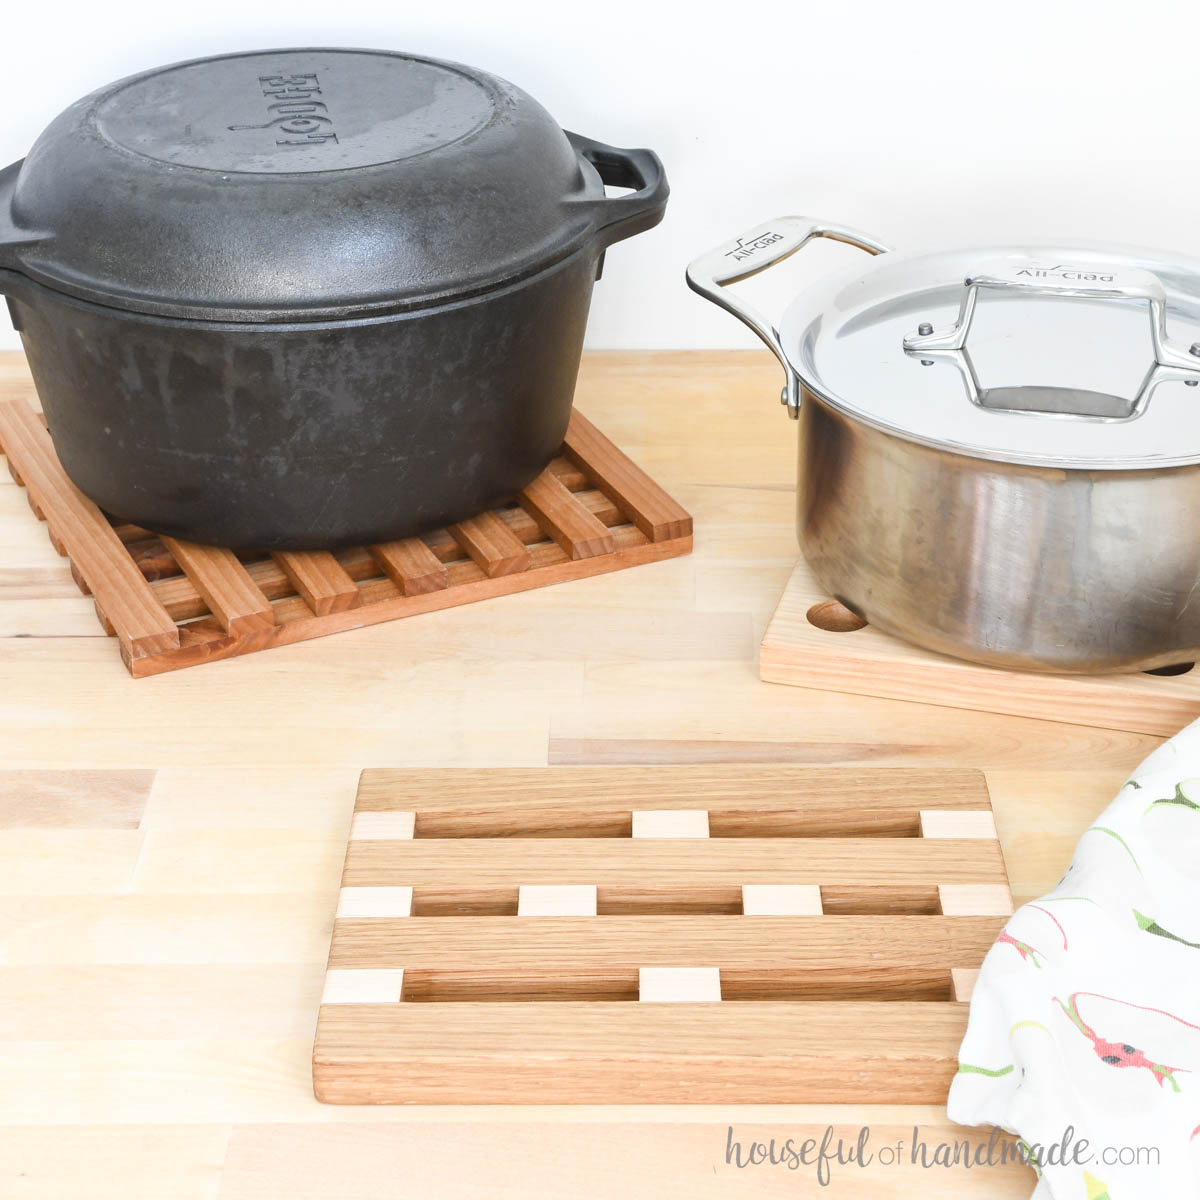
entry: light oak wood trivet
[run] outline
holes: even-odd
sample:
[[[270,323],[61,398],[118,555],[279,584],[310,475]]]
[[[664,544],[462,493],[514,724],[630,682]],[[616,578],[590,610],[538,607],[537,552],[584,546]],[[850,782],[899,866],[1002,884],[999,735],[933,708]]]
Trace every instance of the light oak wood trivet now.
[[[794,569],[760,647],[760,677],[767,682],[1030,717],[1089,726],[1165,736],[1173,734],[1200,715],[1200,667],[1175,676],[1140,673],[1097,676],[1059,675],[1004,670],[966,662],[915,647],[865,625],[824,592],[802,558]]]
[[[60,553],[68,557],[79,588],[94,597],[98,618],[118,642],[124,663],[137,678],[386,621],[685,554],[692,546],[692,518],[580,413],[574,411],[560,456],[509,505],[420,537],[341,551],[250,555],[189,543],[112,521],[74,487],[62,469],[41,417],[23,401],[0,402],[0,442],[11,472]]]
[[[1013,907],[984,777],[975,771],[707,766],[672,768],[365,771],[359,784],[314,1048],[313,1075],[317,1098],[329,1103],[943,1102],[953,1074],[975,972]]]

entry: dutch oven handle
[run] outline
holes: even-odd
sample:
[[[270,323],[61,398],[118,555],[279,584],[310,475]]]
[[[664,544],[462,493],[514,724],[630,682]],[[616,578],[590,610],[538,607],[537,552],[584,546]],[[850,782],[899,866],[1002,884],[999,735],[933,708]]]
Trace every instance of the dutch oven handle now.
[[[658,224],[662,218],[669,194],[669,189],[662,163],[657,154],[647,149],[623,149],[612,147],[567,130],[567,136],[578,156],[593,167],[606,186],[635,188],[631,194],[595,201],[598,214],[598,233],[604,247],[642,232]]]
[[[889,247],[870,236],[849,228],[800,216],[786,216],[767,222],[695,259],[686,270],[687,283],[692,289],[741,320],[770,348],[784,368],[786,380],[780,399],[793,419],[798,418],[800,405],[800,381],[782,346],[777,327],[754,308],[725,290],[728,285],[750,277],[791,256],[815,238],[822,237],[846,243],[872,254],[886,253]]]
[[[18,251],[34,243],[46,240],[49,235],[21,228],[16,222],[12,213],[12,204],[17,177],[24,160],[19,160],[0,171],[0,295],[8,294],[19,280],[16,274],[20,269]]]

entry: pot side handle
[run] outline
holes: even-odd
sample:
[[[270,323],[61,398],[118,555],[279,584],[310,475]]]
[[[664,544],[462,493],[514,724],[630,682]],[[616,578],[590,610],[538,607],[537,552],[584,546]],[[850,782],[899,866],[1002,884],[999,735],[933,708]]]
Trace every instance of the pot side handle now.
[[[579,157],[593,167],[606,186],[635,188],[630,194],[594,201],[598,215],[598,233],[604,247],[650,229],[661,221],[670,192],[663,165],[657,154],[647,149],[619,149],[566,130],[566,135]]]
[[[791,256],[815,238],[823,237],[849,244],[874,255],[887,252],[889,247],[872,237],[856,230],[803,216],[785,216],[766,222],[696,258],[687,269],[686,276],[689,287],[736,317],[752,330],[775,355],[784,368],[786,380],[780,399],[793,419],[798,418],[800,405],[800,382],[783,349],[777,327],[754,308],[725,290],[730,285],[759,273]]]

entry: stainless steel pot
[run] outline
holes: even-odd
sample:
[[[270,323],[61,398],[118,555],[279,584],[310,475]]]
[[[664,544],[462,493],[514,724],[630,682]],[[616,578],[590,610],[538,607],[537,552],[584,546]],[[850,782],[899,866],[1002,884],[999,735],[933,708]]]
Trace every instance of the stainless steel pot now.
[[[1005,247],[901,255],[855,230],[799,217],[771,221],[697,259],[688,269],[689,286],[747,323],[779,358],[787,378],[781,399],[800,424],[797,517],[800,546],[822,587],[873,625],[912,643],[969,660],[1039,671],[1093,673],[1161,669],[1200,657],[1200,391],[1200,263],[1156,251],[1094,246]],[[782,261],[818,236],[846,242],[876,256],[810,286],[792,302],[778,328],[724,288]]]

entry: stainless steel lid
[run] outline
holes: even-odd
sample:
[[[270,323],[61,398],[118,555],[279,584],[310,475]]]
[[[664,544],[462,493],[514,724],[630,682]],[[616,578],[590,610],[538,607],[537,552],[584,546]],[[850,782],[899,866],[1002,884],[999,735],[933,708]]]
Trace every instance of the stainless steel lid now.
[[[1150,249],[1057,245],[966,249],[919,255],[886,252],[806,289],[787,309],[777,339],[788,363],[811,392],[848,415],[903,438],[980,458],[1033,465],[1097,469],[1142,469],[1200,463],[1200,263]],[[819,228],[807,236],[840,236]]]

